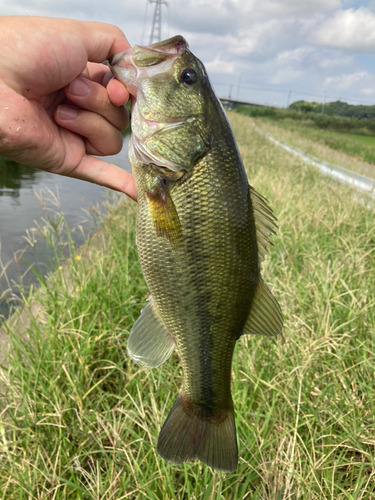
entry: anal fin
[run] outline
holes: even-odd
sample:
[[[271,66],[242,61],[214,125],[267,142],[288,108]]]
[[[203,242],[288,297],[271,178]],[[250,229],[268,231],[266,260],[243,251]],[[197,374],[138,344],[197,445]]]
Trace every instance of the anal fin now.
[[[166,361],[170,356],[175,346],[175,341],[168,331],[157,310],[151,296],[144,308],[143,308],[139,317],[133,326],[127,344],[127,349],[129,357],[140,365],[152,368],[158,367]]]
[[[269,336],[273,336],[277,335],[281,332],[283,325],[282,313],[279,305],[263,278],[261,276],[256,288],[251,307],[251,309],[242,334],[257,334]]]

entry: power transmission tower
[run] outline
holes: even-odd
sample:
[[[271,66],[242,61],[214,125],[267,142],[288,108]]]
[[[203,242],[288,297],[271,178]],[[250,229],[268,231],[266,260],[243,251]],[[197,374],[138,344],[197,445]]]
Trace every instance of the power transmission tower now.
[[[164,0],[149,0],[150,3],[155,3],[155,7],[152,27],[150,39],[150,45],[156,42],[162,41],[161,40],[161,9],[163,4],[167,6],[167,2]]]

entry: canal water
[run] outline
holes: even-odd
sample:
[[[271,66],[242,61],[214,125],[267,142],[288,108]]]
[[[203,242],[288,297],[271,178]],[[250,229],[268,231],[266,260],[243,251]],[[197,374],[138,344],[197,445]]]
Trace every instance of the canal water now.
[[[14,300],[9,301],[13,294],[20,295],[18,285],[21,280],[26,288],[37,281],[35,274],[29,269],[31,264],[38,266],[38,272],[47,273],[51,255],[46,245],[35,230],[29,231],[38,224],[43,227],[43,218],[55,218],[58,213],[63,213],[66,221],[72,232],[73,239],[77,245],[81,244],[89,234],[95,230],[96,218],[90,207],[94,206],[98,207],[112,195],[113,191],[103,187],[83,181],[36,170],[7,160],[5,166],[0,168],[0,322],[2,316],[7,316],[10,306],[15,304]],[[101,158],[107,161],[113,163],[130,172],[131,170],[127,155],[129,136],[124,138],[124,146],[119,155]],[[38,242],[34,247],[29,244],[27,240],[31,241],[35,236]]]

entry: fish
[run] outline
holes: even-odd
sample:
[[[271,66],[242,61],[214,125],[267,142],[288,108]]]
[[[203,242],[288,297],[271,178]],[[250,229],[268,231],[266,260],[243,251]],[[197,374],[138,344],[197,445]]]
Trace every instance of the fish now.
[[[185,39],[179,35],[146,47],[137,45],[113,56],[109,62],[112,72],[130,91],[132,103],[132,133],[129,145],[129,156],[136,185],[138,202],[137,221],[137,247],[142,270],[150,295],[128,337],[127,350],[131,359],[143,366],[153,368],[161,366],[176,348],[183,368],[183,386],[158,436],[157,451],[162,458],[174,464],[197,460],[218,471],[234,472],[239,464],[234,408],[231,392],[232,362],[235,345],[242,335],[251,334],[274,336],[281,332],[283,324],[281,309],[261,274],[261,266],[277,221],[265,198],[249,185],[241,157],[227,116],[213,89],[203,63],[191,52]]]

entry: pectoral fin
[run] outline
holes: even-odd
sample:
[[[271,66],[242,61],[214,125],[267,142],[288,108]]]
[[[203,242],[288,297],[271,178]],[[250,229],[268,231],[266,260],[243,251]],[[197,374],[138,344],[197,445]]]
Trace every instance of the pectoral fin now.
[[[181,228],[179,218],[174,204],[167,187],[161,180],[153,189],[146,192],[148,202],[155,230],[157,236],[166,238],[170,241],[172,245],[180,243],[181,239]]]
[[[129,357],[141,365],[152,368],[158,367],[166,361],[170,356],[175,346],[175,341],[168,331],[157,310],[152,297],[151,297],[144,308],[142,309],[141,314],[133,326],[127,345],[127,349]]]
[[[282,313],[278,303],[272,294],[265,281],[260,277],[253,299],[250,312],[242,334],[257,334],[269,336],[273,336],[277,335],[281,332],[283,325]]]

